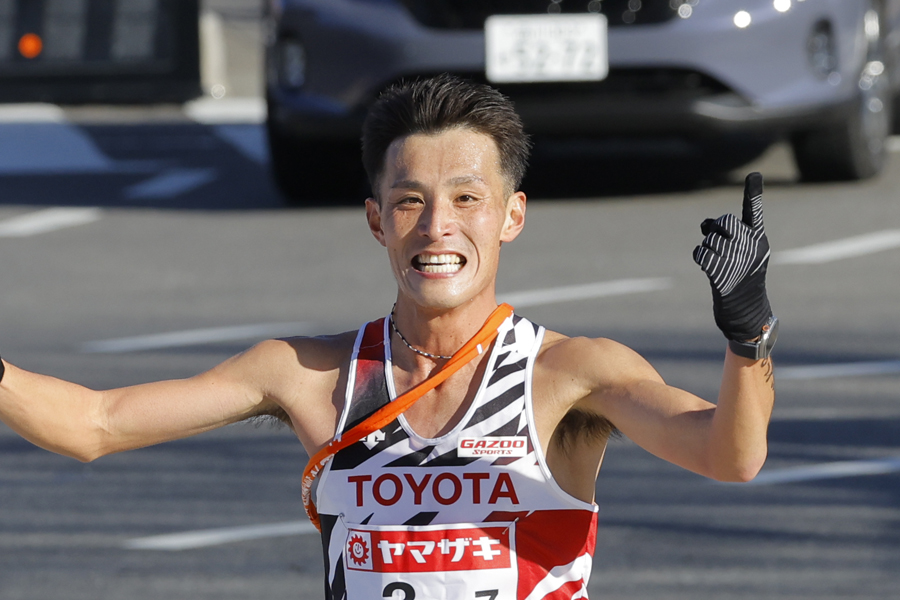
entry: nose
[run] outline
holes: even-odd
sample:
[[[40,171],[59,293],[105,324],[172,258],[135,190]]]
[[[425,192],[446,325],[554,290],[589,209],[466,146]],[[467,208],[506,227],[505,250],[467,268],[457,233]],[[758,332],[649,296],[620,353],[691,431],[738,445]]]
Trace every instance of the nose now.
[[[425,209],[421,213],[418,224],[418,228],[420,235],[427,237],[434,241],[446,236],[451,235],[457,231],[457,222],[455,213],[449,202],[445,202],[438,200],[427,204]]]

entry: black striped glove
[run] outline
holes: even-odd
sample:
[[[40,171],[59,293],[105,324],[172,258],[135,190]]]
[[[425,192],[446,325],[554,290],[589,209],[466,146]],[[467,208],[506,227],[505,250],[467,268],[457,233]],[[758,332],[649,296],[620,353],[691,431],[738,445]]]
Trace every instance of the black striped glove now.
[[[709,278],[712,290],[715,322],[729,340],[749,341],[758,337],[772,313],[766,292],[765,279],[770,250],[763,223],[762,199],[763,181],[761,174],[755,172],[748,175],[745,181],[742,216],[740,220],[733,214],[724,215],[716,219],[705,219],[701,225],[701,231],[706,236],[701,244],[694,249],[693,258]]]

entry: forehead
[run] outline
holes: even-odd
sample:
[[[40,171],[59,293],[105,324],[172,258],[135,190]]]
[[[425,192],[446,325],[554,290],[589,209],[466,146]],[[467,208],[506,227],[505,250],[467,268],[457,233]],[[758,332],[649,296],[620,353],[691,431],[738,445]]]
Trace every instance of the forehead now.
[[[496,144],[490,136],[467,128],[454,128],[435,134],[414,134],[398,138],[391,143],[385,156],[385,162],[381,184],[389,189],[398,182],[414,180],[421,183],[434,185],[461,178],[478,178],[490,185],[502,183],[502,175],[499,152]]]

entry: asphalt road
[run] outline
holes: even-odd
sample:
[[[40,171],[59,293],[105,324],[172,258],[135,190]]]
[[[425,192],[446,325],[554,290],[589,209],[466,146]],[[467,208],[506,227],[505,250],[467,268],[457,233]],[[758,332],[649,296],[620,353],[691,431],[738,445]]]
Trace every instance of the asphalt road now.
[[[239,123],[207,117],[198,122],[177,107],[119,111],[93,107],[62,111],[43,106],[0,122],[0,353],[19,366],[101,388],[193,375],[267,336],[348,330],[388,312],[395,291],[383,252],[366,230],[360,198],[317,208],[287,209],[268,178],[262,132],[245,106]],[[900,585],[900,174],[900,155],[894,154],[883,176],[862,184],[800,185],[784,148],[776,148],[751,166],[766,175],[765,217],[774,253],[768,287],[783,328],[776,352],[777,404],[770,432],[770,457],[757,485],[720,485],[661,462],[623,439],[613,442],[597,485],[601,521],[590,593],[604,599],[895,599]],[[0,600],[314,599],[322,597],[321,544],[303,523],[299,478],[307,457],[289,431],[264,424],[242,424],[187,440],[109,457],[86,465],[39,450],[0,426]],[[670,383],[714,400],[725,343],[713,324],[708,285],[690,257],[703,218],[740,210],[740,176],[671,183],[652,169],[635,181],[590,171],[569,174],[554,188],[555,171],[538,163],[525,234],[505,248],[499,288],[528,317],[564,333],[612,337],[642,352]],[[134,549],[136,538],[224,528],[206,546],[184,549]],[[537,291],[552,289],[558,301],[542,301]],[[230,534],[254,538],[218,544]]]

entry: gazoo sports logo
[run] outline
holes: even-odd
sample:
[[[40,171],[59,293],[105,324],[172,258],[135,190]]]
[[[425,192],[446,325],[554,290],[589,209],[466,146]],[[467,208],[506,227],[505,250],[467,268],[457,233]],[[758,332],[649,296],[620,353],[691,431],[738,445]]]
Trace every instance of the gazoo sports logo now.
[[[488,436],[486,437],[466,437],[460,438],[458,446],[458,457],[479,457],[483,456],[502,457],[525,457],[528,453],[527,436]]]

